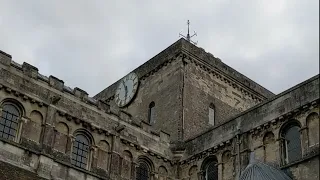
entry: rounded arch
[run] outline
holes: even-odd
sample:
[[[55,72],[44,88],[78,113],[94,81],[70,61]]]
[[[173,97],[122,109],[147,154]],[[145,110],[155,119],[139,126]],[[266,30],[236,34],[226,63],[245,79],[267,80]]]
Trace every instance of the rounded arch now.
[[[319,114],[315,112],[313,112],[309,114],[306,118],[306,123],[308,127],[310,123],[312,120],[319,120]]]
[[[218,178],[218,165],[217,167],[218,162],[217,157],[213,155],[208,157],[203,161],[203,162],[201,166],[202,176],[202,178],[206,180],[210,180],[212,179],[217,180]]]
[[[109,143],[105,140],[100,140],[98,144],[99,148],[102,150],[109,152],[110,151],[110,147]]]
[[[87,130],[82,128],[75,130],[73,134],[74,137],[76,137],[76,136],[81,134],[86,136],[88,139],[90,144],[93,145],[95,144],[94,138],[91,133]]]
[[[215,107],[214,103],[210,103],[209,106],[209,108],[215,109]]]
[[[198,167],[197,165],[194,165],[190,167],[188,174],[190,177],[193,177],[197,175]]]
[[[149,108],[151,108],[155,107],[155,102],[153,101],[149,104]]]
[[[123,153],[123,157],[124,159],[132,161],[132,157],[133,159],[132,153],[128,150],[124,150]]]
[[[263,145],[269,144],[270,143],[274,141],[275,139],[274,133],[270,131],[269,131],[265,133],[263,137]]]
[[[225,163],[230,161],[231,157],[231,151],[229,150],[227,150],[223,152],[222,157],[222,162]]]
[[[7,105],[11,105],[15,107],[19,111],[20,117],[23,116],[27,115],[26,114],[24,106],[17,100],[12,98],[7,98],[3,100],[0,103],[1,108],[3,108],[3,106]]]
[[[155,170],[153,162],[147,157],[145,156],[139,156],[137,162],[139,163],[137,164],[143,163],[147,165],[151,173],[152,172]]]
[[[154,166],[152,162],[148,157],[144,156],[140,156],[138,159],[138,165],[136,169],[136,177],[137,179],[141,179],[150,180],[152,177],[152,172],[154,172]]]
[[[80,168],[86,169],[90,168],[91,156],[91,147],[94,143],[94,140],[91,134],[87,130],[83,129],[79,129],[74,132],[74,140],[72,146],[72,152],[71,163],[76,166]]]
[[[279,131],[279,136],[277,136],[283,138],[283,132],[287,129],[293,126],[299,126],[297,127],[301,128],[301,124],[298,120],[294,119],[290,119],[292,120],[289,120],[281,126],[280,130]]]
[[[296,161],[300,159],[301,159],[302,155],[301,135],[300,134],[301,123],[299,121],[295,120],[290,120],[282,126],[279,132],[282,141],[281,146],[281,155],[283,164],[288,164]]]
[[[149,104],[148,113],[148,123],[152,124],[151,125],[155,123],[155,102],[153,101]]]
[[[42,113],[36,110],[33,110],[30,114],[30,119],[34,122],[38,124],[42,124],[43,120],[43,116]]]
[[[165,166],[160,166],[158,170],[159,175],[167,176],[168,171],[167,170]]]
[[[308,143],[309,147],[311,147],[319,143],[319,114],[315,112],[311,112],[306,118],[306,123],[308,128],[307,133],[308,131]]]
[[[67,135],[69,135],[69,128],[67,124],[63,122],[59,122],[56,126],[55,129],[60,133]]]
[[[215,155],[211,155],[207,157],[206,157],[202,163],[201,166],[201,170],[205,169],[206,166],[211,162],[219,163],[218,162],[217,157]]]
[[[22,116],[25,116],[25,110],[21,103],[14,99],[8,98],[1,101],[1,115],[2,113],[0,120],[0,137],[10,140],[14,141],[18,141],[19,132],[21,129],[21,125],[20,120]]]

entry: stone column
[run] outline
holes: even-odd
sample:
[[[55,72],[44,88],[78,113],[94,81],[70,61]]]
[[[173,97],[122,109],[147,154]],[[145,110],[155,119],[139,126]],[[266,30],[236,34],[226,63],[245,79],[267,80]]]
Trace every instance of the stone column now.
[[[49,151],[49,154],[52,150],[53,145],[54,141],[54,134],[55,136],[54,129],[54,121],[56,113],[56,109],[53,107],[49,105],[47,109],[47,112],[45,121],[43,127],[43,132],[44,132],[42,137],[43,137],[42,143],[43,145],[44,151],[48,153]]]
[[[95,145],[91,145],[90,148],[90,153],[91,157],[89,158],[90,160],[88,161],[91,161],[89,169],[96,169],[97,167],[97,158],[98,152],[97,154],[98,147]]]
[[[218,180],[223,180],[223,163],[219,163],[217,164],[218,166]]]
[[[114,179],[120,179],[119,173],[120,171],[120,154],[118,153],[119,149],[119,145],[120,141],[119,136],[115,135],[113,135],[112,150],[111,158],[110,169],[110,177]]]
[[[204,180],[205,172],[206,171],[200,170],[197,175],[198,175],[198,180]]]
[[[132,162],[131,167],[131,179],[134,180],[136,179],[136,170],[138,166],[139,165],[135,162]]]
[[[303,126],[302,128],[301,126],[300,132],[301,144],[302,158],[308,151],[309,144],[308,141],[308,130],[307,126]]]

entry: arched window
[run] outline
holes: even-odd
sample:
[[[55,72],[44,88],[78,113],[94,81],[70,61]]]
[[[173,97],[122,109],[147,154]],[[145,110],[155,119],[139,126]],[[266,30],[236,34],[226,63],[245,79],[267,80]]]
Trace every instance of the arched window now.
[[[284,127],[282,132],[281,135],[283,139],[283,157],[284,161],[286,164],[291,163],[298,160],[302,157],[301,146],[301,141],[300,134],[299,129],[300,131],[300,125],[299,127],[298,123],[290,123]]]
[[[211,156],[211,157],[206,158],[202,166],[203,178],[205,180],[218,180],[218,169],[217,160],[215,156]]]
[[[148,159],[144,157],[143,158],[139,158],[138,163],[138,167],[136,169],[136,180],[150,180],[151,178],[151,172],[153,168],[152,164],[151,164],[152,162]]]
[[[137,176],[136,180],[149,180],[149,172],[150,174],[149,168],[146,163],[140,163],[137,169],[136,174],[137,172]]]
[[[213,126],[215,125],[215,106],[211,103],[209,107],[209,124]]]
[[[216,162],[211,162],[207,165],[205,173],[206,180],[218,180],[218,168]]]
[[[90,153],[90,147],[91,145],[90,140],[86,135],[81,133],[76,135],[75,140],[73,144],[72,155],[71,163],[76,166],[82,168],[86,169],[87,167],[88,162]]]
[[[20,108],[14,104],[9,102],[5,102],[2,106],[2,113],[0,121],[0,137],[10,140],[15,140],[16,136],[17,136],[17,132],[19,128],[19,120],[22,114]]]
[[[155,122],[155,103],[153,102],[152,101],[149,105],[148,117],[148,121],[150,124],[154,124]]]

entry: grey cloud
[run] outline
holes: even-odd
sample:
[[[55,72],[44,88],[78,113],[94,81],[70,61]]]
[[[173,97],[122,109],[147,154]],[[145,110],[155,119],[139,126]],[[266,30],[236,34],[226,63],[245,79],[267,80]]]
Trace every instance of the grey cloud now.
[[[66,85],[73,87],[77,86],[85,90],[92,96],[117,80],[152,57],[177,40],[180,31],[186,32],[186,20],[190,18],[192,30],[197,30],[198,36],[194,39],[199,41],[199,46],[210,52],[232,67],[274,92],[278,93],[318,73],[319,61],[319,1],[315,0],[302,1],[298,0],[274,0],[264,1],[248,0],[242,1],[220,0],[207,0],[195,1],[189,0],[165,1],[130,1],[126,0],[112,1],[102,1],[98,0],[88,1],[82,0],[32,1],[1,0],[0,5],[0,49],[13,55],[14,60],[21,62],[26,61],[38,67],[41,73],[48,75],[52,74],[64,80]]]

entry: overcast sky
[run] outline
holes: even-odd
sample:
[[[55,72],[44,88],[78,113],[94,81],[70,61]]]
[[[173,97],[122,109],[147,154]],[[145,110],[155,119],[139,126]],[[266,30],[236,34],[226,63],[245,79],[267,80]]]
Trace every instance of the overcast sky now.
[[[20,63],[27,62],[39,68],[39,72],[47,76],[53,75],[63,80],[68,87],[80,87],[93,96],[149,59],[179,39],[179,31],[187,32],[186,20],[191,19],[191,31],[196,30],[198,36],[194,38],[198,45],[238,71],[275,93],[279,93],[319,73],[319,0],[163,0],[159,1],[153,0],[64,0],[0,0],[0,49],[12,55],[14,60]]]

